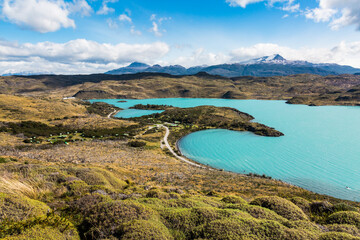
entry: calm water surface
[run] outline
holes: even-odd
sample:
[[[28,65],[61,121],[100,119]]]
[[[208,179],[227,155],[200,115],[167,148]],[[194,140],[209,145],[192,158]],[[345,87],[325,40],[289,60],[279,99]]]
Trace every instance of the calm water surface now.
[[[275,128],[286,135],[278,138],[257,136],[248,132],[239,132],[219,129],[196,132],[184,137],[179,143],[179,148],[185,156],[198,162],[218,168],[240,173],[247,173],[251,172],[270,176],[321,194],[327,194],[339,198],[360,201],[360,107],[330,106],[312,107],[301,105],[289,105],[282,101],[250,100],[200,99],[160,99],[128,100],[124,103],[120,103],[116,100],[92,100],[106,102],[122,108],[127,108],[136,104],[165,104],[180,107],[192,107],[202,105],[208,105],[232,107],[255,116],[256,121]],[[131,117],[154,113],[153,111],[123,110],[116,117]]]

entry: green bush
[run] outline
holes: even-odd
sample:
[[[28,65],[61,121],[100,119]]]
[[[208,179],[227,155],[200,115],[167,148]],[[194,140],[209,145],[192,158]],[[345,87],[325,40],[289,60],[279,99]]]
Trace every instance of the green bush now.
[[[360,228],[360,213],[352,211],[344,211],[340,212],[337,212],[332,214],[327,218],[326,222],[329,224],[347,224],[356,226],[359,230]]]
[[[250,204],[255,205],[256,205],[267,208],[275,212],[281,216],[290,220],[307,220],[308,218],[302,210],[297,206],[293,203],[285,199],[275,196],[270,196],[268,197],[260,197],[253,200]]]
[[[352,236],[352,235],[346,233],[332,232],[327,232],[329,233],[325,233],[321,234],[318,240],[360,240],[360,238]]]
[[[327,227],[329,231],[334,232],[344,232],[350,234],[354,236],[360,237],[360,233],[359,229],[355,226],[347,224],[333,224],[325,226]]]
[[[13,239],[67,239],[72,240],[79,239],[79,235],[77,231],[73,225],[70,221],[57,215],[53,214],[47,214],[49,215],[38,217],[32,218],[27,220],[15,222],[1,222],[0,227],[0,238]]]
[[[143,205],[137,203],[125,201],[110,201],[106,202],[101,202],[86,209],[82,213],[84,217],[83,221],[80,225],[81,232],[86,238],[91,239],[107,238],[112,236],[117,237],[121,237],[121,225],[130,221],[137,220],[146,220],[153,219],[157,217],[157,213]]]
[[[253,217],[258,219],[262,219],[278,221],[282,223],[288,221],[287,219],[279,215],[273,211],[269,210],[269,209],[254,205],[240,205],[228,204],[230,205],[226,205],[225,208],[238,209],[245,212],[249,214]]]
[[[198,228],[197,233],[201,239],[202,238],[212,240],[212,239],[217,240],[235,240],[246,239],[250,240],[255,239],[259,239],[252,233],[252,229],[256,227],[257,223],[255,221],[251,220],[248,221],[236,219],[222,219],[220,220],[216,220],[209,223],[205,225],[200,228]]]
[[[247,204],[247,202],[243,199],[240,197],[231,195],[229,196],[224,197],[221,201],[225,202],[223,203],[239,204]]]
[[[135,220],[124,225],[122,229],[122,234],[121,239],[124,240],[147,239],[158,240],[172,240],[173,238],[170,233],[168,229],[160,222],[156,221],[142,220]]]
[[[143,147],[146,146],[146,142],[142,141],[137,141],[136,140],[128,142],[128,145],[131,147],[137,147],[135,148],[139,147]]]
[[[73,196],[77,197],[82,196],[86,194],[90,191],[90,186],[85,183],[84,181],[80,180],[76,180],[69,182],[65,183],[66,186],[68,190],[69,191],[65,194],[69,196]]]
[[[192,220],[194,220],[192,217],[192,213],[191,209],[171,208],[170,209],[166,209],[160,213],[162,218],[165,220],[164,224],[169,228],[179,230],[188,233],[192,231],[196,226],[196,223]]]
[[[27,197],[19,195],[11,195],[3,193],[0,193],[0,222],[5,220],[8,221],[21,221],[28,218],[39,216],[46,214],[49,208],[46,204],[36,200],[31,199]]]
[[[252,239],[272,239],[276,240],[281,239],[296,239],[294,238],[290,238],[290,234],[288,233],[286,228],[277,222],[273,221],[264,220],[246,219],[223,219],[219,220],[216,220],[204,225],[202,229],[198,228],[198,233],[200,238],[222,240]],[[291,235],[295,235],[294,233]]]
[[[345,211],[352,211],[359,212],[359,209],[353,206],[351,206],[343,202],[339,203],[338,203],[334,205],[333,206],[334,212]]]
[[[36,226],[34,227],[26,230],[20,234],[3,238],[3,240],[27,240],[31,239],[42,240],[78,240],[80,239],[78,235],[77,234],[73,234],[63,233],[57,229],[50,227],[45,226],[45,227],[40,226]]]
[[[300,220],[296,220],[298,221],[288,221],[285,223],[283,224],[287,227],[292,228],[300,230],[306,230],[311,232],[320,233],[322,230],[322,228],[318,225],[315,223],[308,221]]]
[[[321,215],[326,215],[330,214],[334,212],[334,208],[332,204],[327,201],[315,201],[317,202],[312,202],[310,205],[310,210],[312,214],[318,215],[323,216]]]
[[[147,198],[154,198],[165,199],[169,199],[170,197],[171,196],[167,193],[163,192],[159,190],[157,190],[153,189],[155,190],[150,190],[146,195]]]
[[[304,213],[308,214],[310,211],[310,202],[307,200],[303,198],[299,197],[294,197],[289,200],[292,202],[300,208]]]

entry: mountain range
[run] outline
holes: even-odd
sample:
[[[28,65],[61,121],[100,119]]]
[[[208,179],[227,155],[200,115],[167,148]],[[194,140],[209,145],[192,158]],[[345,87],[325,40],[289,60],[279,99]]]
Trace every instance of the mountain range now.
[[[360,69],[342,65],[334,64],[320,63],[318,64],[305,61],[295,61],[287,60],[279,54],[275,54],[275,55],[258,58],[243,62],[228,64],[224,64],[209,66],[198,66],[187,68],[180,65],[175,65],[165,66],[155,65],[151,66],[144,63],[134,62],[128,66],[106,72],[106,74],[118,75],[123,74],[129,74],[143,72],[147,72],[166,73],[174,75],[190,75],[202,72],[214,75],[218,75],[226,77],[249,76],[269,77],[272,76],[284,76],[298,74],[315,74],[323,76],[331,75],[352,74],[360,73]]]

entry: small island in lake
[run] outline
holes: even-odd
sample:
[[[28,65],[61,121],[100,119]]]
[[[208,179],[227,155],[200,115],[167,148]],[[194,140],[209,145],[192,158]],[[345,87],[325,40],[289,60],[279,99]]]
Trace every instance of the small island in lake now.
[[[137,104],[129,108],[130,109],[148,110],[165,110],[170,109],[175,107],[168,105],[161,105],[147,104],[145,105],[141,104]]]

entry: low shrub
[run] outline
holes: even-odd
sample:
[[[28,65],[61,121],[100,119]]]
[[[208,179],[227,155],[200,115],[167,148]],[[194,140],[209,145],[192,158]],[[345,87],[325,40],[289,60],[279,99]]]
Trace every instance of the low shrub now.
[[[347,224],[356,226],[359,230],[360,228],[360,213],[352,211],[344,211],[340,212],[337,212],[332,214],[327,218],[326,222],[329,224]]]
[[[329,233],[325,233],[321,234],[318,240],[360,240],[360,238],[356,237],[353,236],[347,233],[331,232],[327,232]]]
[[[134,140],[135,141],[129,141],[128,144],[130,147],[136,147],[134,148],[142,147],[146,146],[146,142],[142,141],[138,141]]]
[[[286,228],[277,222],[273,221],[264,220],[246,219],[233,219],[228,219],[216,220],[204,225],[203,228],[198,230],[199,237],[205,238],[206,239],[223,240],[252,239],[256,240],[261,239],[272,239],[276,240],[281,239],[297,239],[290,236]],[[295,236],[295,233],[291,234]]]
[[[231,195],[229,196],[224,197],[221,201],[225,203],[238,204],[247,204],[247,202],[243,199],[240,197]]]
[[[338,203],[334,205],[333,206],[334,212],[345,211],[352,211],[359,212],[359,209],[353,206],[351,206],[343,202],[339,202],[341,203]]]
[[[279,215],[275,212],[266,208],[254,205],[227,205],[224,207],[229,208],[238,209],[245,212],[249,214],[253,217],[259,219],[271,220],[278,221],[282,223],[287,221],[287,219]]]
[[[51,227],[45,226],[46,227],[40,226],[35,226],[35,227],[28,229],[17,235],[5,237],[3,240],[27,240],[31,239],[44,240],[78,240],[80,239],[78,235],[76,234],[63,233],[57,229]]]
[[[290,220],[307,220],[308,218],[302,210],[297,206],[293,203],[283,198],[282,198],[275,196],[271,196],[267,197],[260,197],[253,200],[250,204],[255,205],[256,205],[267,208],[275,212],[281,216]]]
[[[39,216],[46,214],[49,208],[46,204],[36,200],[31,199],[27,197],[19,195],[13,195],[2,193],[0,193],[0,221],[20,221],[24,220],[28,218]]]
[[[52,213],[50,213],[45,216],[37,217],[22,221],[14,222],[1,222],[0,227],[0,238],[11,239],[63,239],[67,239],[72,240],[79,239],[79,235],[72,223],[68,220]]]
[[[315,201],[317,202],[312,202],[310,205],[310,210],[312,214],[319,215],[327,215],[333,213],[334,211],[333,205],[327,201]]]
[[[122,228],[122,234],[121,239],[124,240],[144,239],[165,240],[170,240],[174,239],[167,228],[160,222],[156,221],[142,220],[136,220],[125,224]]]
[[[96,239],[114,237],[120,237],[122,233],[121,232],[121,225],[135,220],[147,220],[156,218],[157,214],[153,210],[148,208],[143,205],[137,203],[118,200],[120,201],[115,201],[101,202],[95,205],[90,208],[85,209],[82,213],[84,217],[83,221],[80,225],[81,232],[86,238],[91,239]]]
[[[306,230],[312,232],[320,233],[322,230],[322,228],[318,225],[315,223],[308,221],[300,220],[296,220],[298,221],[288,221],[284,223],[283,224],[287,227],[295,229],[304,230]]]
[[[150,190],[146,195],[147,198],[154,198],[165,199],[169,199],[170,197],[171,196],[167,193],[163,192],[159,190],[157,190],[153,189],[155,190]]]
[[[347,224],[333,224],[325,226],[327,227],[329,231],[334,232],[344,232],[350,234],[354,236],[360,237],[360,233],[359,229],[355,226]]]
[[[310,202],[307,200],[303,198],[299,197],[294,197],[289,200],[292,202],[300,208],[304,213],[309,214],[310,210]]]

